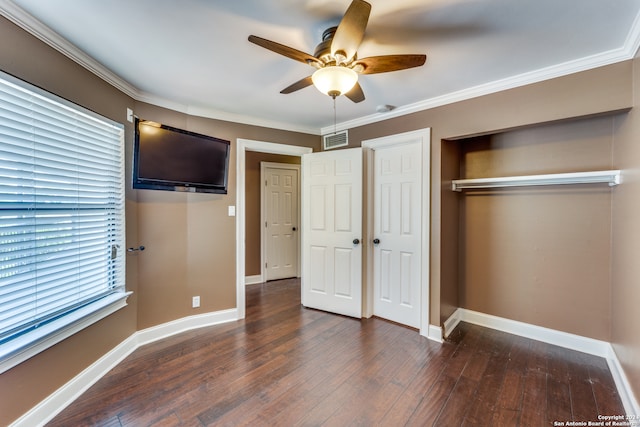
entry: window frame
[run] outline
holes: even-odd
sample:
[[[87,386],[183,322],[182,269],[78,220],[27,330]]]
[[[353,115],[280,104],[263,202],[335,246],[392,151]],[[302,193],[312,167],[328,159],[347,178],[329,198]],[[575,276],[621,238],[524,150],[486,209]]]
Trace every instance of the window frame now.
[[[120,157],[117,167],[119,180],[117,184],[118,196],[117,222],[121,228],[116,245],[120,253],[121,272],[114,275],[114,279],[117,283],[112,292],[94,301],[73,310],[53,320],[47,322],[20,335],[0,344],[0,374],[58,343],[115,312],[127,306],[127,297],[133,293],[126,290],[126,284],[125,235],[126,231],[125,214],[125,174],[124,125],[96,113],[47,91],[8,74],[0,71],[0,79],[8,83],[54,103],[59,104],[61,109],[70,109],[79,114],[101,122],[114,128],[120,140],[118,146]]]

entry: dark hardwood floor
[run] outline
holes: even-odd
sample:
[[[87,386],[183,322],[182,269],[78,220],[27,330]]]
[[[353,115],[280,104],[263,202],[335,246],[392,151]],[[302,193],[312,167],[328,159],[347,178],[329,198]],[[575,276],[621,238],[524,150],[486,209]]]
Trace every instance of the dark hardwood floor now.
[[[597,421],[598,414],[613,415],[625,413],[604,359],[465,323],[460,324],[446,343],[440,344],[427,340],[415,331],[377,318],[356,320],[300,307],[299,280],[284,280],[247,287],[247,315],[245,320],[191,331],[138,349],[50,422],[48,426],[206,426],[210,425],[291,426],[295,425],[314,426],[534,426],[553,425],[554,421]]]

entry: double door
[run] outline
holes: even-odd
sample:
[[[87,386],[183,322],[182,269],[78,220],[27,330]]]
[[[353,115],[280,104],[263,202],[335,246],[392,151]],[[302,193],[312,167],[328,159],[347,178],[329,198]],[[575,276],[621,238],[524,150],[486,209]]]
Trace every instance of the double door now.
[[[361,148],[303,155],[302,225],[304,230],[302,245],[302,301],[305,306],[355,317],[362,317],[363,307],[362,264],[363,252],[373,260],[371,300],[364,303],[372,305],[373,315],[417,328],[421,327],[422,299],[426,270],[422,254],[425,241],[423,230],[423,215],[428,215],[423,205],[423,149],[428,149],[422,138],[404,134],[391,137],[375,147],[373,154],[373,191],[368,192],[373,198],[373,234],[367,242],[363,242],[363,216],[362,189],[363,153]]]

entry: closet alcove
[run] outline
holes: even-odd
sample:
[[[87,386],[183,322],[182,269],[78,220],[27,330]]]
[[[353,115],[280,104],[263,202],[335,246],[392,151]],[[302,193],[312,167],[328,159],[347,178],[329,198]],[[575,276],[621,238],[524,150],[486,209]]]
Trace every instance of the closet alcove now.
[[[442,281],[458,285],[442,288],[442,322],[458,307],[483,313],[605,341],[609,339],[611,311],[611,229],[612,193],[620,182],[620,173],[612,163],[615,114],[558,122],[474,137],[443,141],[442,160]]]

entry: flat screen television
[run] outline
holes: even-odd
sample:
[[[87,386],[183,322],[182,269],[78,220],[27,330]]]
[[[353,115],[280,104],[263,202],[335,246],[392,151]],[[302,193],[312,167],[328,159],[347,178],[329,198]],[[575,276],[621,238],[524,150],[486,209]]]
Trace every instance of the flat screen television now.
[[[210,193],[227,194],[230,142],[225,140],[180,129],[145,120],[135,118],[135,131],[133,177],[133,188],[174,191],[201,192]]]

